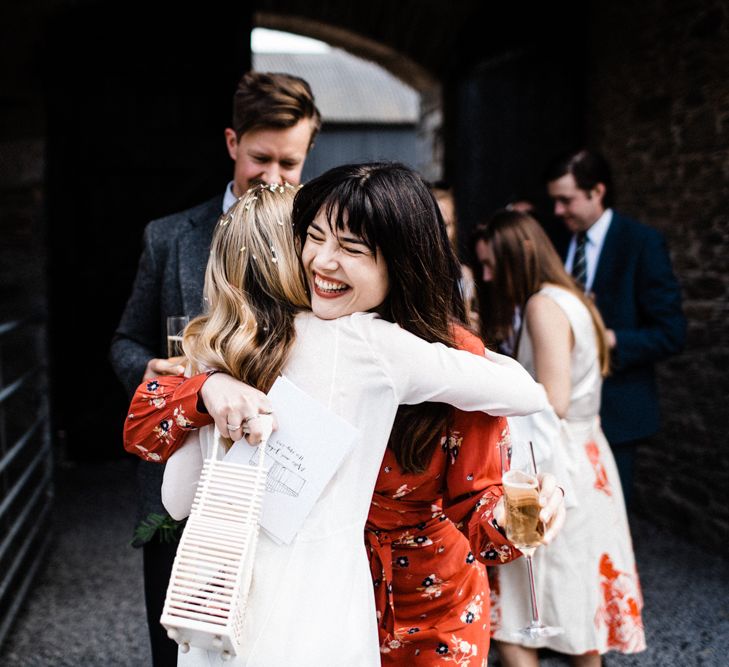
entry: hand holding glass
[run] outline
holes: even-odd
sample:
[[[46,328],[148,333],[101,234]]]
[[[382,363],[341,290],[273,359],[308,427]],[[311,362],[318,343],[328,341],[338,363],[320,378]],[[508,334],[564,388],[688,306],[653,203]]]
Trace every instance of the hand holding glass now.
[[[545,529],[544,524],[539,516],[542,509],[539,502],[539,485],[532,443],[528,441],[515,441],[500,443],[501,452],[502,478],[504,491],[506,515],[506,536],[524,555],[528,570],[531,600],[531,624],[517,631],[518,638],[532,639],[553,636],[563,633],[563,628],[546,626],[540,622],[536,595],[532,559],[535,549],[541,545]]]

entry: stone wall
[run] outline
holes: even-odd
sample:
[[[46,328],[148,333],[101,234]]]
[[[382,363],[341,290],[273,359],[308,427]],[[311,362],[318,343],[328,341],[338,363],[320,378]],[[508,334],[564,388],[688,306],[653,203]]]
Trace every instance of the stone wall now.
[[[729,536],[729,507],[720,491],[729,487],[729,457],[725,422],[729,397],[729,282],[726,263],[729,246],[729,7],[723,0],[646,0],[642,3],[601,1],[594,6],[588,62],[587,137],[606,154],[614,167],[620,209],[666,233],[676,271],[683,288],[685,310],[689,323],[686,352],[660,365],[663,429],[653,446],[640,453],[637,476],[638,505],[647,515],[724,550]]]
[[[0,239],[0,322],[35,315],[43,315],[47,309],[46,271],[47,255],[44,218],[45,131],[43,118],[41,81],[34,70],[34,54],[37,41],[27,9],[18,9],[14,20],[0,20],[0,42],[4,45],[0,68],[0,88],[3,102],[0,106]]]
[[[107,361],[109,342],[130,290],[140,251],[141,230],[148,220],[199,203],[220,192],[232,171],[224,146],[223,129],[229,123],[231,94],[241,73],[250,67],[250,10],[247,3],[227,11],[211,6],[207,11],[131,0],[119,14],[102,2],[75,3],[68,0],[33,0],[0,5],[0,212],[0,321],[34,315],[44,322],[40,336],[52,366],[53,419],[56,442],[63,442],[67,434],[69,458],[119,456],[121,432],[99,439],[97,433],[104,423],[121,423],[128,403]],[[88,394],[88,379],[79,369],[93,370],[94,381],[107,389],[89,402],[77,399]]]
[[[33,368],[33,388],[19,391],[4,401],[0,408],[0,455],[4,455],[20,438],[37,410],[47,415],[46,406],[48,353],[47,328],[48,293],[48,243],[46,230],[45,185],[46,147],[41,82],[35,71],[34,51],[37,43],[30,17],[34,9],[33,2],[16,9],[17,23],[0,16],[0,43],[5,47],[0,62],[0,89],[2,93],[0,108],[0,325],[13,321],[26,322],[22,327],[0,337],[0,386],[5,387]],[[32,447],[37,450],[48,436],[45,425],[32,439]],[[6,466],[0,482],[4,491],[15,478],[8,474]]]

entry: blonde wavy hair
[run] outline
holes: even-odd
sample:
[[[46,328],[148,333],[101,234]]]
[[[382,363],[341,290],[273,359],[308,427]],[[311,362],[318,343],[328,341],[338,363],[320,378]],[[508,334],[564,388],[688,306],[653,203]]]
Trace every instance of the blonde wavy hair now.
[[[310,307],[301,266],[295,248],[291,217],[294,195],[298,188],[288,185],[258,185],[247,191],[218,222],[213,236],[210,256],[206,270],[204,290],[206,312],[192,321],[184,331],[183,349],[195,372],[211,369],[220,370],[265,392],[269,390],[285,363],[295,337],[294,318],[298,311]]]

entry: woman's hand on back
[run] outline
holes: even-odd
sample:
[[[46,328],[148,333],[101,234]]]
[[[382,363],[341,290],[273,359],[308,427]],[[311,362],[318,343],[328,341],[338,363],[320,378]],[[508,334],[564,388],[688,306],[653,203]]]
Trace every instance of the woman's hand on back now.
[[[200,396],[207,411],[213,419],[221,435],[229,437],[235,441],[244,437],[252,445],[258,445],[267,433],[263,420],[258,419],[259,415],[272,415],[272,406],[266,394],[222,372],[211,374],[200,389]],[[278,428],[274,417],[273,418],[273,429]]]
[[[564,490],[558,485],[555,476],[549,473],[540,473],[538,476],[540,484],[540,491],[539,502],[542,508],[540,512],[540,519],[545,523],[545,533],[542,541],[545,545],[550,543],[558,535],[564,524],[566,516],[566,512],[564,502]]]

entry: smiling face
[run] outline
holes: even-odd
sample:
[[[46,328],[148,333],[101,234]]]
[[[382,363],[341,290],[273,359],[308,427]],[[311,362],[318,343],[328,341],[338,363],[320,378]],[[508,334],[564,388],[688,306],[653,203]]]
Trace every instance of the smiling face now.
[[[234,130],[226,128],[225,135],[229,155],[235,161],[233,193],[240,198],[252,186],[260,183],[267,184],[280,184],[287,183],[298,185],[301,179],[301,174],[309,148],[314,127],[311,119],[305,118],[289,128],[265,128],[253,129],[245,133],[238,139]]]
[[[354,313],[371,311],[384,302],[389,290],[389,282],[387,265],[379,250],[373,252],[360,237],[353,235],[346,227],[342,230],[332,229],[324,212],[320,211],[309,226],[302,252],[302,261],[311,294],[311,305],[313,313],[321,319],[334,319]]]

